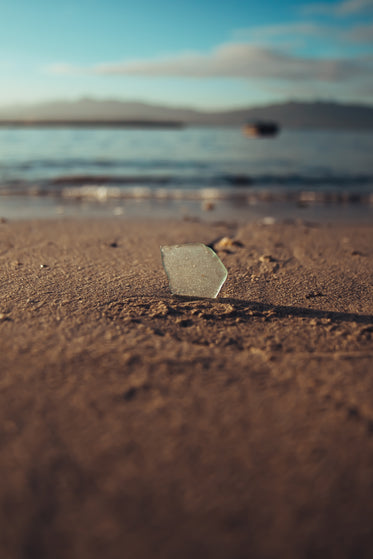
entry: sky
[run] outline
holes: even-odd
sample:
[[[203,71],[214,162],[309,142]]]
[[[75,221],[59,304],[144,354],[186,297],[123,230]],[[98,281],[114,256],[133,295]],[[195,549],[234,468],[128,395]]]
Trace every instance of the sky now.
[[[50,0],[0,0],[0,106],[52,100],[73,100],[83,98],[133,100],[166,105],[208,109],[233,108],[293,100],[321,100],[373,104],[373,0],[348,0],[307,3],[291,0],[68,0],[54,3]]]

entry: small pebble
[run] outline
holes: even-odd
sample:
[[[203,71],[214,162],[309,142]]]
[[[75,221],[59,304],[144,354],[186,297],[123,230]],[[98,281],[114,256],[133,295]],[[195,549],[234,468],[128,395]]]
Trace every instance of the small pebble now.
[[[210,211],[214,210],[215,206],[215,204],[213,202],[209,201],[204,201],[202,205],[202,209],[205,211]]]
[[[262,219],[262,223],[265,225],[274,225],[276,223],[276,219],[273,217],[271,216],[267,216]]]
[[[215,249],[220,250],[227,249],[235,247],[242,247],[243,243],[237,240],[228,237],[224,237],[218,241],[215,245]]]
[[[266,254],[261,256],[260,255],[259,260],[261,262],[275,262],[276,260],[272,255]]]
[[[309,299],[318,297],[322,297],[323,295],[324,294],[320,291],[316,290],[317,291],[311,291],[305,295],[306,299]]]

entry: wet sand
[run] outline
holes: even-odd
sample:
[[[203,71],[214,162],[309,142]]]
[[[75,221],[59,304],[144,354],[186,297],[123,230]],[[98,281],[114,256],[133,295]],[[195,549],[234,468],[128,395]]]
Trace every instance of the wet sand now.
[[[188,221],[69,220],[0,222],[0,558],[102,559],[188,558],[366,558],[373,556],[373,346],[372,227],[310,224],[238,225],[234,223],[207,224]],[[237,240],[218,252],[230,274],[217,300],[190,300],[171,297],[160,259],[159,245],[194,241],[212,243],[225,236]]]

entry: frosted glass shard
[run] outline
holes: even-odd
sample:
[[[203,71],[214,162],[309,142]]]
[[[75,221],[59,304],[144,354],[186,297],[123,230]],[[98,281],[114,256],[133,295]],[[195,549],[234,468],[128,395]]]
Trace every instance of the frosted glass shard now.
[[[191,296],[206,298],[216,298],[228,275],[227,270],[217,255],[212,249],[201,243],[192,243],[179,245],[165,246],[161,246],[161,253],[163,266],[168,277],[171,292],[176,295]]]

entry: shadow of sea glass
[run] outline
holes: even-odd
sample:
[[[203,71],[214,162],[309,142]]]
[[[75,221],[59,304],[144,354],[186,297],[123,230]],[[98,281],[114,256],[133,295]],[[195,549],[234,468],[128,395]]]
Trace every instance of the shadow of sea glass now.
[[[211,248],[201,243],[186,244],[167,246],[161,246],[162,263],[168,278],[171,292],[175,295],[202,298],[216,298],[228,275],[226,268],[217,255]]]

